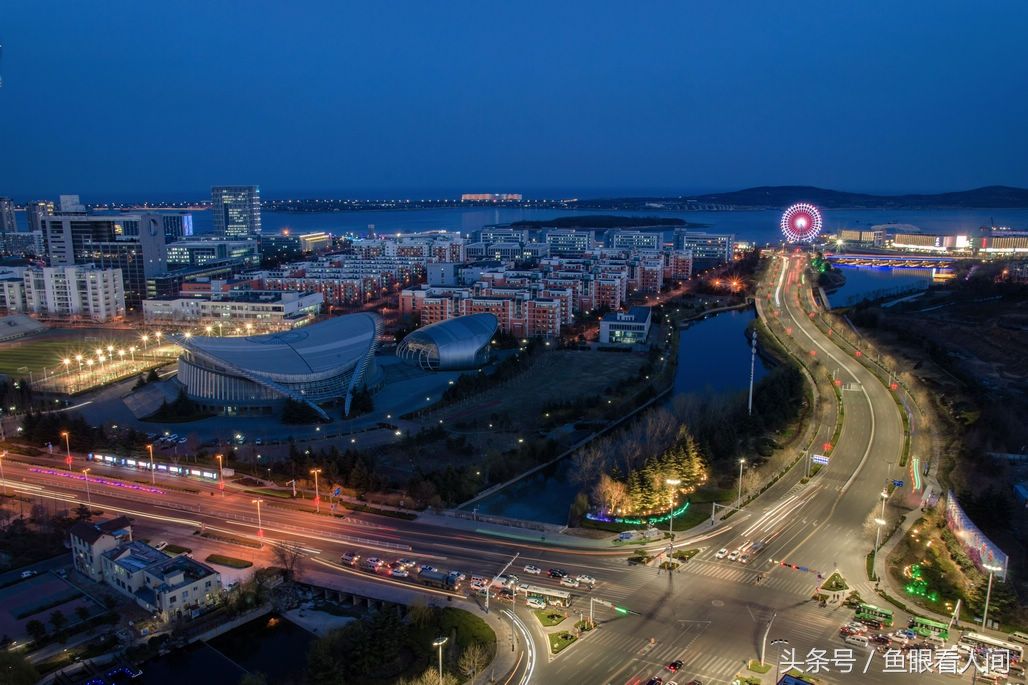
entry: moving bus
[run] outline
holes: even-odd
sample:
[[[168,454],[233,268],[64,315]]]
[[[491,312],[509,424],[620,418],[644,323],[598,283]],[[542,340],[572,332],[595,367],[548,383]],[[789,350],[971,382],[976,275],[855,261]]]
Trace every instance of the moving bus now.
[[[858,606],[855,616],[857,620],[862,620],[866,619],[880,621],[883,627],[892,627],[894,620],[892,611],[868,604],[862,604]]]
[[[567,591],[556,589],[551,589],[544,587],[532,585],[520,586],[516,589],[527,596],[538,596],[550,603],[565,607],[569,606],[571,602],[571,594]]]
[[[973,649],[986,649],[1005,650],[1009,652],[1011,664],[1022,661],[1023,655],[1023,650],[1020,645],[1000,640],[987,636],[971,632],[964,632],[960,639],[959,643]]]
[[[1028,633],[1020,632],[1014,632],[1009,635],[1009,641],[1015,643],[1028,644]]]
[[[919,635],[925,637],[936,637],[944,641],[949,639],[949,629],[947,624],[920,617],[914,617],[911,621],[910,628]]]

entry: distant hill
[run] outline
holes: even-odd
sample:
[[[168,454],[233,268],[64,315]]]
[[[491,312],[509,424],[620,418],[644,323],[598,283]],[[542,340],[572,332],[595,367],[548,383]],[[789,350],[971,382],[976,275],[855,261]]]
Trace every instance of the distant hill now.
[[[687,199],[704,204],[720,204],[754,208],[781,208],[797,202],[804,201],[826,208],[1014,208],[1028,207],[1028,189],[1003,186],[987,186],[971,190],[934,194],[880,195],[853,193],[809,186],[764,186],[730,192],[692,196]]]

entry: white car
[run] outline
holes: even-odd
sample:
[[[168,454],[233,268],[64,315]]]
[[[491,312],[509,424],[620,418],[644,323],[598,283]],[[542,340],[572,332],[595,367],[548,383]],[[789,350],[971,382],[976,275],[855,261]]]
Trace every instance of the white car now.
[[[547,605],[545,601],[537,597],[529,597],[526,602],[526,604],[529,608],[538,609],[545,609]]]
[[[535,575],[539,575],[542,573],[542,569],[536,566],[529,564],[524,567],[524,572],[528,574]]]
[[[575,577],[579,583],[586,584],[590,586],[594,586],[596,582],[596,579],[589,575],[585,574],[581,574]]]
[[[160,541],[153,546],[155,550],[162,551],[167,547],[169,543],[165,541]]]
[[[740,554],[739,550],[734,550],[729,553],[728,558],[729,561],[737,561],[740,555]]]
[[[717,559],[723,559],[728,555],[728,551],[727,548],[721,548],[715,555],[716,560]]]
[[[560,584],[568,587],[575,588],[579,587],[580,582],[576,579],[568,576],[561,579]]]
[[[527,594],[528,591],[530,587],[528,584],[522,583],[517,586],[517,591],[520,592]]]
[[[391,570],[391,576],[401,578],[406,578],[410,576],[408,572],[404,567],[400,567]]]

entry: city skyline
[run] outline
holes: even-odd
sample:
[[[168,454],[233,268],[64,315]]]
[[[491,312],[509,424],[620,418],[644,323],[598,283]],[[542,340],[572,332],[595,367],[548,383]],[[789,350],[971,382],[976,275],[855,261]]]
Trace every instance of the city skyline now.
[[[804,2],[777,9],[749,3],[738,9],[682,7],[667,3],[636,13],[614,5],[525,6],[469,12],[470,6],[363,8],[329,6],[293,10],[276,6],[241,15],[229,3],[214,3],[194,10],[116,5],[101,17],[82,7],[15,4],[0,14],[5,29],[0,128],[23,132],[7,142],[9,164],[0,170],[0,192],[12,196],[199,193],[216,182],[259,183],[275,195],[312,190],[370,196],[388,191],[523,192],[550,190],[709,192],[759,185],[808,184],[868,192],[942,191],[996,184],[1028,186],[1024,139],[1016,133],[1028,107],[1019,39],[1028,23],[1028,9],[1006,2],[985,9],[947,3],[831,8]],[[151,40],[137,26],[161,25],[178,49]],[[131,108],[110,99],[113,92],[131,96]],[[938,48],[988,43],[989,50]],[[89,160],[101,157],[114,161],[99,171]]]

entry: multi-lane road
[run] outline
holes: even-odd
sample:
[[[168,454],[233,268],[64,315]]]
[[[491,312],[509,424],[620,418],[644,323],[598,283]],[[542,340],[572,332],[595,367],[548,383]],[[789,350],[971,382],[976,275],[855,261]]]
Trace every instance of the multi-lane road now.
[[[628,566],[625,551],[598,544],[572,546],[568,540],[540,539],[535,533],[516,530],[502,537],[465,522],[411,521],[356,514],[346,519],[313,514],[308,503],[300,506],[265,496],[260,521],[267,540],[299,543],[344,582],[374,580],[384,591],[414,589],[412,582],[372,575],[336,564],[342,552],[352,550],[385,558],[411,557],[442,568],[486,575],[496,574],[516,552],[520,556],[511,571],[526,579],[522,566],[557,567],[598,579],[593,590],[576,590],[570,613],[588,615],[590,595],[633,610],[637,615],[615,615],[597,606],[601,626],[558,655],[551,658],[543,630],[522,605],[516,609],[521,619],[518,631],[532,637],[532,671],[527,670],[528,651],[519,666],[518,679],[541,683],[646,683],[653,675],[680,682],[728,683],[757,654],[768,622],[774,617],[767,640],[784,639],[802,657],[812,648],[844,648],[837,629],[852,615],[840,607],[822,608],[810,599],[818,582],[816,572],[841,571],[852,583],[864,580],[864,556],[870,547],[863,524],[886,483],[895,476],[903,439],[902,421],[890,392],[858,361],[846,355],[812,323],[799,298],[810,298],[802,279],[805,256],[775,257],[763,287],[774,296],[763,308],[784,322],[799,353],[812,355],[843,381],[844,424],[829,464],[806,485],[798,467],[731,518],[675,541],[675,547],[702,549],[676,573],[660,573],[654,566]],[[257,516],[252,494],[191,482],[185,491],[180,480],[158,477],[155,492],[122,488],[91,480],[89,498],[98,505],[174,529],[210,528],[247,536],[257,533]],[[61,465],[42,466],[11,458],[5,461],[7,483],[23,492],[75,502],[86,500],[85,482],[60,474]],[[883,675],[877,658],[865,673],[819,675],[823,682],[872,682],[899,677],[914,682],[922,676]],[[733,550],[754,541],[765,545],[747,564],[716,557],[720,548]],[[125,473],[92,464],[91,477],[117,478]],[[680,675],[673,676],[662,668],[677,658],[685,663]],[[559,587],[543,574],[528,582]],[[830,436],[835,426],[818,426],[819,436]],[[810,570],[802,571],[777,565],[782,560]],[[777,661],[778,647],[768,649],[767,660]],[[444,600],[444,592],[422,589]]]

